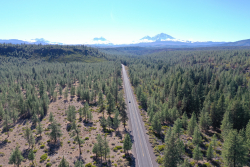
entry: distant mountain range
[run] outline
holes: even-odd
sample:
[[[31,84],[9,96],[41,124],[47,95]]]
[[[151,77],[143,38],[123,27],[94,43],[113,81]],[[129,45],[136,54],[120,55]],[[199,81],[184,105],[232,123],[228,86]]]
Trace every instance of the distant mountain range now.
[[[224,42],[204,41],[193,41],[177,39],[169,35],[164,33],[160,33],[152,37],[148,36],[146,36],[142,38],[137,41],[134,41],[128,44],[115,44],[111,42],[103,37],[99,37],[93,38],[93,40],[87,43],[83,43],[84,45],[88,45],[94,47],[103,47],[101,48],[110,47],[161,47],[179,47],[177,48],[186,47],[199,47],[220,46],[250,46],[250,39],[233,42]],[[28,44],[53,44],[64,45],[63,43],[57,42],[51,42],[42,38],[38,38],[28,41],[20,40],[16,39],[2,40],[0,38],[0,43],[4,43],[21,44],[21,43]]]

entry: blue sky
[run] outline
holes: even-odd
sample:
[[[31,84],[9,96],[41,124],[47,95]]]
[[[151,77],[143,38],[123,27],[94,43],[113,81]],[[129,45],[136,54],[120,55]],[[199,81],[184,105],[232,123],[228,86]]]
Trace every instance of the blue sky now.
[[[201,41],[235,41],[245,39],[250,39],[250,0],[193,0],[189,1],[185,0],[124,0],[34,0],[0,0],[0,39],[25,39],[44,38],[53,42],[61,42],[70,44],[83,43],[89,41],[95,37],[104,37],[110,41],[116,43],[125,43],[137,40],[147,35],[152,36],[163,32],[179,39]]]

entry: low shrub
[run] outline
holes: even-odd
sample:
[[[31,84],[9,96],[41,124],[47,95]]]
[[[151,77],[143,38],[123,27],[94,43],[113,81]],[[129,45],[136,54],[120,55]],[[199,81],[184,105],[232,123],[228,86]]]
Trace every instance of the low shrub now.
[[[40,158],[40,163],[42,160],[42,162],[46,160],[48,156],[46,152],[45,154],[43,154]]]
[[[89,140],[89,137],[85,137],[84,141],[85,140]]]
[[[49,167],[53,165],[51,163],[47,163],[46,166],[47,167]]]
[[[43,143],[40,147],[40,149],[44,149],[45,145]]]

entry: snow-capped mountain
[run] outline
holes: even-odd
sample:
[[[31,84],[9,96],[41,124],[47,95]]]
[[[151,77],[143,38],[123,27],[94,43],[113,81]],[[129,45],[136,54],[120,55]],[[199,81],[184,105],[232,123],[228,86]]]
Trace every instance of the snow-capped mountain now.
[[[113,43],[112,43],[103,37],[96,37],[92,39],[92,41],[84,43],[84,44],[96,46],[105,45],[113,45]]]
[[[142,41],[148,40],[149,41],[162,41],[172,39],[176,39],[174,38],[173,37],[169,35],[164,33],[159,33],[161,34],[158,34],[152,37],[148,36],[146,36],[140,39]]]
[[[34,38],[36,39],[26,40],[10,39],[5,39],[7,40],[3,39],[0,39],[0,43],[5,43],[20,44],[40,44],[44,45],[49,44],[54,44],[63,45],[63,43],[57,42],[51,42],[47,40],[46,40],[43,38]]]

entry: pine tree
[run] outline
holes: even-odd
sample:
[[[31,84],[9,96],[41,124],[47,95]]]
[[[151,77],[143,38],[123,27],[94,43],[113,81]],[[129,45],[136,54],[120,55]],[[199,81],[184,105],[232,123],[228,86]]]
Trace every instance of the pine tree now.
[[[10,125],[8,125],[12,123],[12,121],[9,115],[10,114],[5,113],[3,117],[3,122],[4,120],[3,124],[3,128],[7,131],[9,131],[9,129]]]
[[[95,143],[92,149],[92,151],[95,155],[96,153],[96,159],[98,155],[98,145],[99,144]]]
[[[198,163],[198,161],[203,159],[203,155],[201,151],[201,150],[197,144],[193,151],[193,159],[197,161]]]
[[[119,127],[120,123],[119,116],[119,111],[116,110],[115,112],[115,116],[113,120],[113,126],[115,130]]]
[[[29,152],[28,157],[29,160],[32,161],[33,166],[34,164],[35,155],[32,148]]]
[[[64,155],[59,165],[57,166],[60,167],[69,167],[69,164],[64,157]]]
[[[217,139],[216,134],[214,134],[211,140],[211,144],[213,147],[215,149],[217,145]]]
[[[249,149],[250,147],[250,121],[249,121],[246,127],[245,135],[247,144]]]
[[[86,102],[83,109],[83,115],[85,118],[85,122],[86,120],[89,109],[89,106],[87,102]]]
[[[49,117],[49,121],[51,124],[54,120],[54,117],[52,112],[51,111]]]
[[[33,143],[32,138],[32,133],[30,128],[28,127],[26,127],[24,133],[24,137],[27,141],[29,145],[29,148],[32,143]]]
[[[195,128],[197,124],[196,121],[196,117],[194,111],[189,122],[188,123],[188,135],[191,136],[193,135],[194,131]]]
[[[178,138],[180,135],[182,130],[181,126],[182,128],[182,122],[180,118],[179,118],[174,122],[173,131],[176,135],[177,133]]]
[[[159,112],[155,113],[155,114],[153,118],[152,123],[153,130],[157,132],[159,135],[161,131],[161,124]]]
[[[99,97],[98,101],[99,109],[100,112],[103,112],[103,117],[104,115],[104,109],[105,111],[104,103],[103,96],[102,92],[99,92]]]
[[[93,117],[92,114],[91,110],[88,110],[87,115],[87,121],[91,121]]]
[[[76,120],[76,117],[75,106],[71,106],[69,105],[67,112],[67,120],[71,123]]]
[[[194,133],[192,143],[195,145],[199,145],[202,141],[201,134],[199,129],[197,125],[194,130]]]
[[[97,152],[100,157],[101,155],[101,161],[102,159],[104,148],[103,140],[100,134],[98,134],[97,137]]]
[[[79,120],[82,121],[83,111],[83,110],[80,106],[79,113]]]
[[[187,158],[186,160],[185,158],[184,162],[178,167],[190,167],[190,165]]]
[[[59,94],[61,98],[62,95],[62,86],[59,86]]]
[[[225,139],[227,137],[228,133],[232,128],[232,123],[231,125],[230,119],[229,112],[226,112],[224,115],[221,126],[221,128],[223,139]]]
[[[110,151],[109,144],[105,135],[103,142],[103,151],[105,159],[106,162],[106,157],[109,155]]]
[[[102,117],[100,120],[100,124],[104,130],[105,128],[106,130],[107,123],[107,119],[106,121],[105,117]]]
[[[19,166],[23,160],[24,159],[21,152],[18,147],[17,145],[15,149],[16,150],[13,150],[11,155],[9,159],[9,164],[13,164],[18,166],[19,167]]]
[[[124,126],[125,129],[126,122],[128,121],[128,118],[126,110],[126,103],[123,101],[120,106],[120,111],[121,121]]]
[[[36,129],[38,134],[40,134],[40,138],[43,131],[43,128],[40,121],[39,121],[38,125]]]
[[[81,160],[77,160],[75,163],[74,167],[84,167],[84,165],[82,161]]]
[[[34,113],[32,117],[32,121],[33,125],[35,125],[36,127],[38,120],[39,122],[39,120],[36,114]]]
[[[16,109],[14,109],[11,114],[14,124],[15,124],[18,118],[18,113]],[[35,115],[35,114],[34,113],[34,115]]]
[[[168,133],[167,139],[166,137],[165,140],[165,146],[163,158],[163,167],[175,167],[182,162],[181,157],[184,151],[184,146],[183,142],[179,139],[177,138],[176,134],[172,133]]]
[[[62,135],[60,127],[56,121],[54,120],[51,125],[51,131],[50,136],[52,140],[56,143],[58,138],[60,138]]]
[[[128,154],[128,150],[131,150],[132,148],[132,144],[131,139],[129,134],[127,133],[124,140],[123,144],[123,148],[126,153],[126,150]]]
[[[75,121],[73,121],[72,128],[74,130],[72,134],[71,133],[72,137],[75,136],[74,141],[77,142],[78,146],[79,144],[79,148],[80,156],[82,154],[81,149],[81,144],[85,143],[84,142],[84,140],[80,138],[80,132],[81,132],[79,128],[77,126]]]
[[[208,112],[206,112],[203,110],[200,114],[199,121],[199,125],[201,129],[202,130],[206,132],[209,128],[209,127],[211,124],[210,116],[209,116]]]
[[[248,147],[247,147],[243,137],[236,131],[238,130],[230,130],[228,133],[227,137],[226,137],[223,145],[222,152],[223,161],[225,165],[231,167],[242,166],[246,165],[248,158]]]
[[[211,143],[210,143],[208,149],[207,150],[206,157],[207,155],[207,160],[212,160],[214,152],[213,148]]]
[[[68,96],[68,87],[66,86],[64,93],[64,99],[67,100]]]
[[[109,128],[109,131],[112,126],[112,121],[110,117],[109,116],[107,120],[107,124]]]
[[[42,97],[45,91],[45,89],[44,82],[42,80],[39,85],[39,91],[40,97]]]
[[[108,106],[107,111],[109,115],[110,116],[113,111],[114,113],[115,107],[115,100],[113,96],[112,97],[111,93],[108,93],[107,98],[108,102]]]
[[[182,125],[185,130],[187,127],[187,122],[188,118],[186,112],[184,112],[182,118]]]
[[[4,114],[4,110],[1,102],[0,105],[0,118],[3,119]]]

